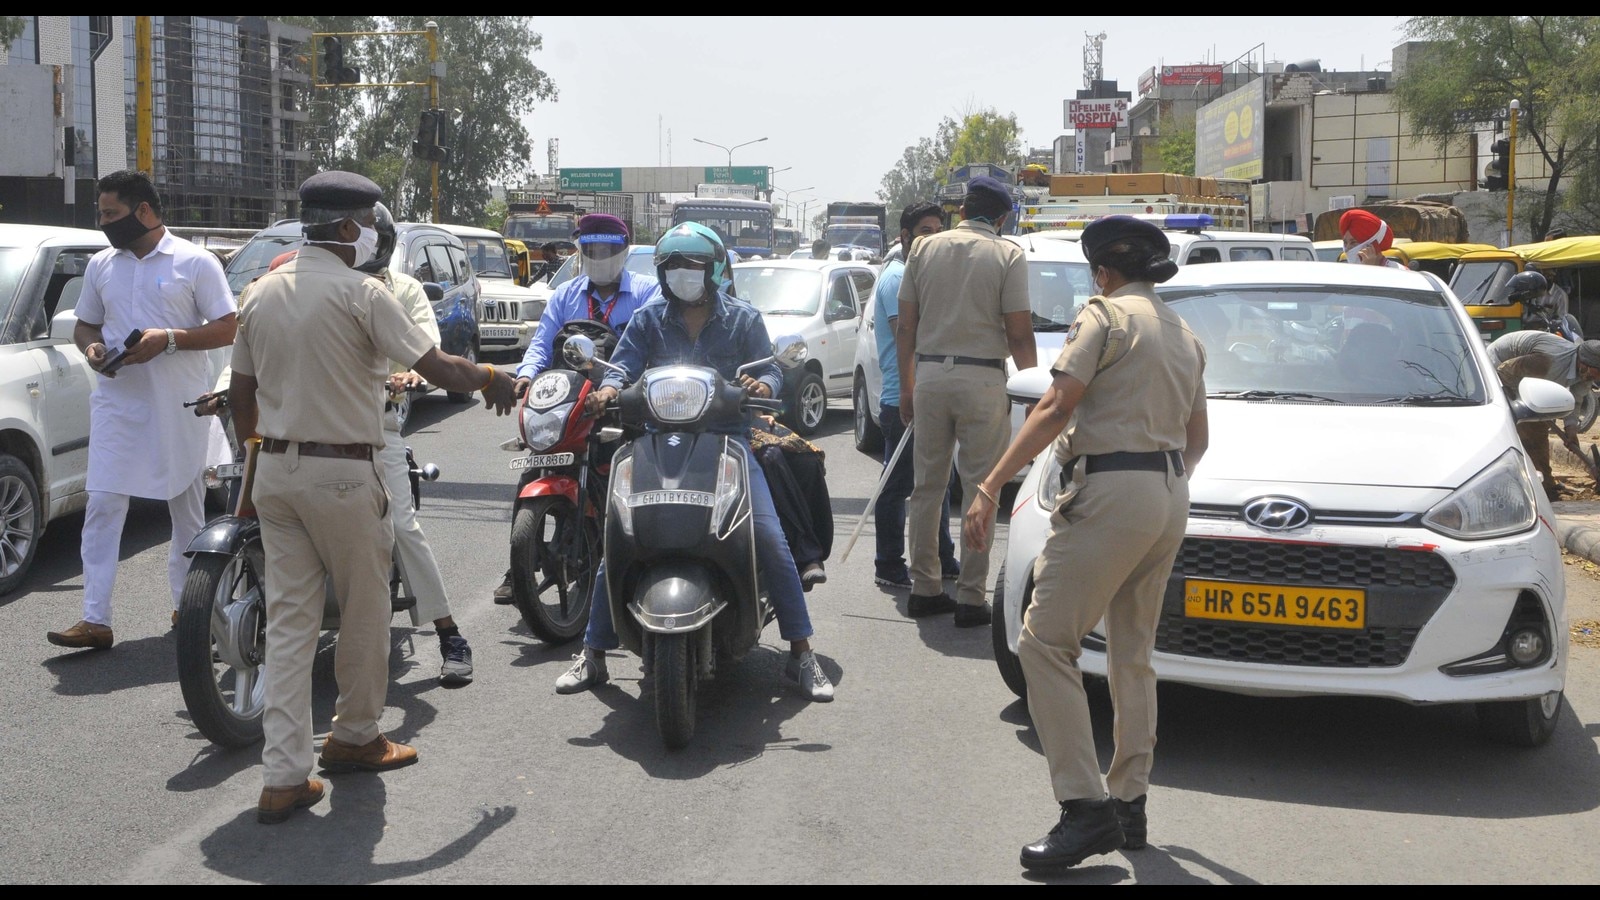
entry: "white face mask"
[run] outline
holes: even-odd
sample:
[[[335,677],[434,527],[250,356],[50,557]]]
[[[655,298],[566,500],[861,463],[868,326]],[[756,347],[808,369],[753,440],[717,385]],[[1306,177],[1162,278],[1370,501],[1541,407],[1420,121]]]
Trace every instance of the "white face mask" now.
[[[378,244],[378,232],[373,228],[361,226],[359,235],[355,242],[349,245],[353,247],[355,256],[352,268],[358,268],[375,258]]]
[[[698,305],[705,301],[705,271],[690,269],[671,269],[666,272],[666,286],[673,296],[688,305]]]
[[[611,285],[618,284],[627,258],[626,253],[617,253],[608,258],[598,259],[585,255],[582,260],[584,272],[588,275],[592,283],[602,285]]]
[[[1353,246],[1346,251],[1346,262],[1352,264],[1363,264],[1360,258],[1360,251],[1379,242],[1387,235],[1388,229],[1386,223],[1380,222],[1380,226],[1377,232],[1369,239]]]

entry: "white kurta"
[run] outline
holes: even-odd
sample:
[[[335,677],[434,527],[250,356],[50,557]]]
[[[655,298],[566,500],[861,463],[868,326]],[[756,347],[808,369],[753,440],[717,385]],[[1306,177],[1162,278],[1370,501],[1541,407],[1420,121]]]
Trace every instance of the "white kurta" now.
[[[87,489],[168,501],[190,487],[206,465],[209,423],[182,406],[212,389],[212,372],[207,354],[196,350],[159,355],[144,364],[122,366],[114,378],[99,376],[92,394]],[[238,311],[220,263],[211,252],[169,233],[141,260],[127,250],[103,249],[89,261],[76,313],[81,321],[100,324],[107,348],[114,351],[134,329],[193,329]]]

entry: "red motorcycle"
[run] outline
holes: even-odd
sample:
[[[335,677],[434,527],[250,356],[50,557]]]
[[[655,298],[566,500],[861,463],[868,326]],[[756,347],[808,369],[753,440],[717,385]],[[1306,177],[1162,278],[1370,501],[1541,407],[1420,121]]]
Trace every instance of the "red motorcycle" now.
[[[511,550],[513,602],[530,631],[547,642],[562,643],[581,635],[586,628],[596,570],[600,561],[611,447],[606,444],[621,438],[619,429],[602,427],[599,420],[584,416],[584,400],[597,386],[586,373],[559,366],[536,375],[523,397],[519,412],[519,436],[501,446],[506,449],[531,451],[512,460],[509,468],[522,472],[514,505]],[[606,332],[614,342],[615,334],[602,323],[585,320],[568,324],[563,333]]]

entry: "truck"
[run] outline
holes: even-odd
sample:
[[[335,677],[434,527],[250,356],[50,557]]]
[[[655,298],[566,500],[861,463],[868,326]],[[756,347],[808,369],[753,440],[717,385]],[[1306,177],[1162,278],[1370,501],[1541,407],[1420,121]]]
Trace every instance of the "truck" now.
[[[1079,228],[1099,217],[1110,215],[1210,215],[1214,228],[1235,231],[1252,231],[1252,216],[1247,183],[1242,190],[1239,183],[1220,179],[1162,173],[1126,173],[1104,174],[1082,173],[1051,175],[1048,194],[1022,203],[1017,229],[1024,233],[1063,228]]]
[[[887,250],[888,213],[885,204],[873,202],[852,202],[840,201],[827,204],[824,236],[831,247],[854,246],[866,248],[875,256],[881,257]]]
[[[588,213],[604,213],[614,215],[627,224],[631,235],[634,231],[634,196],[626,193],[576,192],[558,192],[550,193],[531,190],[512,190],[507,192],[508,214],[501,232],[506,237],[520,239],[535,255],[547,241],[571,239],[579,218]]]

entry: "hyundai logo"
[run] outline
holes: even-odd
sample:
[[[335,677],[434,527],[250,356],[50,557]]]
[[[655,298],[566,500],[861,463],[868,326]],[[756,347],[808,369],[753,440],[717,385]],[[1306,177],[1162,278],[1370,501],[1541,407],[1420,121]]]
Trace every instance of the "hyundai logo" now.
[[[1312,516],[1309,508],[1299,501],[1289,498],[1268,496],[1252,500],[1243,505],[1242,516],[1246,522],[1267,530],[1282,531],[1297,529],[1310,524]]]

